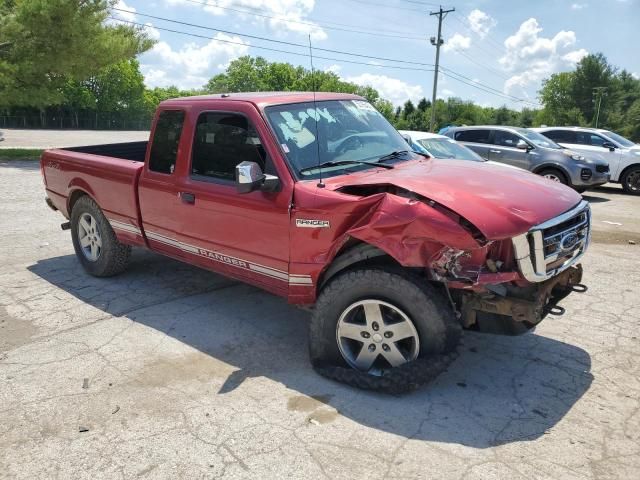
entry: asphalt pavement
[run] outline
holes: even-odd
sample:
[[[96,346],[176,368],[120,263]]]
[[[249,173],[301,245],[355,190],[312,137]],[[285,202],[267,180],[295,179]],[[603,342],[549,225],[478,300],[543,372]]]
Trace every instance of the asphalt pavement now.
[[[168,478],[495,479],[640,479],[640,219],[640,198],[625,195],[615,186],[586,194],[594,213],[594,242],[584,260],[586,293],[570,295],[562,304],[567,314],[546,319],[534,332],[517,338],[467,333],[458,358],[436,381],[412,394],[396,397],[360,391],[317,376],[308,363],[306,334],[309,314],[268,293],[142,250],[135,250],[129,270],[116,278],[98,279],[86,275],[74,255],[69,232],[60,230],[61,216],[47,209],[37,161],[0,162],[0,478]]]

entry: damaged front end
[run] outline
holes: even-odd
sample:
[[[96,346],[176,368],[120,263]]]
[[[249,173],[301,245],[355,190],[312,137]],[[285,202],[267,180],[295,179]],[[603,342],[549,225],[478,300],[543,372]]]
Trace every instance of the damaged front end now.
[[[484,329],[486,325],[506,324],[523,328],[503,328],[498,330],[522,332],[532,328],[549,314],[561,314],[565,311],[557,304],[570,293],[587,290],[581,283],[582,269],[578,262],[586,250],[590,239],[590,212],[588,204],[583,201],[572,209],[552,219],[530,228],[526,233],[507,238],[493,240],[486,238],[478,227],[452,210],[432,200],[394,186],[370,186],[366,188],[353,186],[338,189],[344,193],[374,197],[379,200],[364,224],[352,227],[346,234],[384,250],[404,266],[421,268],[429,280],[442,283],[464,327],[475,327],[497,333],[495,328]]]
[[[527,233],[513,237],[506,246],[504,240],[500,251],[495,251],[495,244],[489,250],[483,266],[477,267],[477,262],[470,261],[472,253],[445,247],[431,267],[434,279],[442,281],[447,289],[453,288],[455,293],[452,297],[464,327],[491,325],[490,330],[494,332],[497,318],[501,323],[514,322],[526,327],[514,330],[525,331],[536,325],[549,314],[561,315],[565,310],[557,304],[572,292],[583,292],[587,289],[582,283],[582,267],[578,262],[586,250],[589,243],[591,222],[589,205],[583,200],[576,207],[557,217],[532,228]]]

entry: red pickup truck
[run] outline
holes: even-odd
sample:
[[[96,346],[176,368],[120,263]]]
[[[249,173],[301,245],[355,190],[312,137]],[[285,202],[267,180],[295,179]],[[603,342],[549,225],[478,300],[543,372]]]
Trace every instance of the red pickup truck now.
[[[313,305],[309,344],[312,365],[322,373],[366,388],[399,391],[421,384],[455,350],[463,327],[511,335],[529,330],[550,313],[563,313],[558,302],[572,291],[582,291],[580,260],[590,241],[590,208],[580,195],[569,188],[521,170],[461,160],[436,159],[411,151],[403,138],[366,100],[354,95],[323,93],[261,93],[212,95],[163,101],[156,113],[149,141],[49,150],[42,155],[41,165],[49,206],[65,215],[77,257],[89,274],[106,277],[124,271],[132,246],[144,247],[173,258],[241,280],[287,298],[291,304]]]

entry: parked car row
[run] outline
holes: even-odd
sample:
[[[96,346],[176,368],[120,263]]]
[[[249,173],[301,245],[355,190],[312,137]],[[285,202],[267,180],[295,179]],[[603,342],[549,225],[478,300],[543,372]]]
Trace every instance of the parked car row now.
[[[442,135],[413,131],[400,131],[414,150],[439,158],[453,158],[502,164],[522,168],[557,182],[570,186],[579,192],[610,182],[620,182],[627,193],[640,194],[640,146],[621,136],[607,130],[575,127],[548,127],[532,129],[503,126],[466,126],[448,128]]]

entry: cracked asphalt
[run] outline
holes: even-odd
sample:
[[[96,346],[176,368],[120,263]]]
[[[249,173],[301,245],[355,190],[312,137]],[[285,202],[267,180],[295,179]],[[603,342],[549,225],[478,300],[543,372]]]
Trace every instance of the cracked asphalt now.
[[[639,293],[640,199],[626,196],[615,186],[588,193],[594,212],[594,242],[584,262],[587,293],[572,295],[563,302],[565,316],[547,318],[535,332],[517,338],[467,333],[458,358],[434,383],[412,394],[399,397],[362,392],[319,377],[308,364],[306,338],[308,314],[267,293],[148,252],[135,251],[128,272],[111,279],[95,279],[84,273],[74,256],[69,232],[60,230],[61,216],[47,209],[37,161],[0,162],[0,478],[278,478],[581,479],[640,479],[640,297]]]

